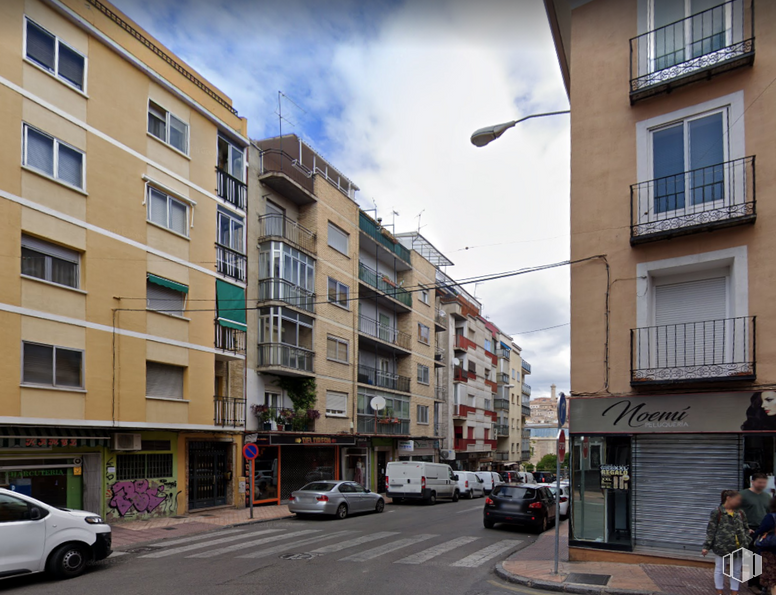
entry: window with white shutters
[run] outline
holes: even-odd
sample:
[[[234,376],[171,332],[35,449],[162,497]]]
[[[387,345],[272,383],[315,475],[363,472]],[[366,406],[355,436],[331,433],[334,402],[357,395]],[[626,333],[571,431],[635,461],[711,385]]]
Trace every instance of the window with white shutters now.
[[[327,359],[344,363],[348,363],[349,359],[348,354],[349,342],[341,338],[329,335],[327,338]]]
[[[344,254],[348,255],[349,239],[348,234],[335,225],[330,222],[328,224],[328,245],[338,251]]]
[[[178,366],[148,361],[146,364],[146,396],[151,397],[177,399],[184,399],[184,374],[185,368]]]
[[[83,351],[48,345],[28,342],[24,342],[22,357],[22,382],[26,384],[41,385],[68,388],[83,388]]]
[[[49,72],[64,82],[81,91],[85,88],[86,58],[54,35],[27,18],[26,25],[26,43],[25,54],[28,59]]]
[[[76,188],[84,189],[84,172],[85,156],[83,152],[37,129],[25,124],[24,129],[24,146],[23,161],[24,165]]]
[[[168,229],[181,235],[188,236],[189,224],[189,212],[188,205],[181,201],[168,195],[154,187],[148,185],[147,190],[147,217],[148,221]]]
[[[79,267],[80,257],[79,253],[31,236],[23,235],[21,242],[22,249],[21,274],[65,286],[75,288],[79,288]]]
[[[332,416],[347,417],[347,412],[348,397],[347,393],[332,391],[327,391],[326,396],[326,415]]]

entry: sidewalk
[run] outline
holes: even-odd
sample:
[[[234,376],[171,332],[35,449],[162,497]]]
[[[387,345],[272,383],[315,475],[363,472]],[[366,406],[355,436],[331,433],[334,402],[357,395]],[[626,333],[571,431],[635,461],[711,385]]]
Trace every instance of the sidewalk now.
[[[116,523],[111,525],[112,531],[112,544],[114,550],[126,549],[140,543],[166,538],[184,536],[234,525],[267,521],[291,517],[286,505],[280,506],[258,506],[254,508],[254,518],[250,519],[250,512],[248,508],[242,509],[226,508],[193,513],[186,516],[155,518]]]
[[[552,575],[554,556],[554,530],[547,531],[533,544],[518,552],[497,566],[496,573],[504,580],[541,590],[574,593],[620,595],[715,595],[712,570],[703,568],[642,564],[630,564],[595,562],[569,562],[567,541],[568,523],[562,523],[561,532],[559,575]],[[606,575],[610,577],[605,587],[578,583],[571,583],[566,580],[571,573]],[[751,593],[746,586],[742,584],[741,593]]]

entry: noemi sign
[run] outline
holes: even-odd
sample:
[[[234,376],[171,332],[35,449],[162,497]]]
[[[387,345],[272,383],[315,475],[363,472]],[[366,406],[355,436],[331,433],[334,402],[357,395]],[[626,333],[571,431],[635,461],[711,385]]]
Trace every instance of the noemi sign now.
[[[251,461],[257,459],[259,452],[258,446],[253,443],[249,443],[244,446],[243,450],[243,454],[246,459]]]

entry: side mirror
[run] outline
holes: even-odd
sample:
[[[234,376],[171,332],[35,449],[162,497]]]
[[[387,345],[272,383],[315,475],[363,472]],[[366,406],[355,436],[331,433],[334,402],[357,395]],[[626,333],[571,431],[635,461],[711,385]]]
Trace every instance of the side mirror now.
[[[453,479],[456,481],[460,480],[459,479],[459,477],[456,473],[456,475],[453,475]]]
[[[365,488],[365,493],[371,493],[371,490],[367,488]]]
[[[31,506],[29,512],[29,519],[33,521],[35,521],[40,520],[43,516],[40,509],[37,507]]]

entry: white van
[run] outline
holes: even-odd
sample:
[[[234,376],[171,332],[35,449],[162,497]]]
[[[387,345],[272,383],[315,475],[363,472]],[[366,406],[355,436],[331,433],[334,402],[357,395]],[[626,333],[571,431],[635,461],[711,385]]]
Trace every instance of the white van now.
[[[483,481],[473,472],[461,471],[457,471],[459,490],[461,497],[472,499],[476,497],[484,497]]]
[[[85,511],[60,509],[13,491],[0,488],[0,578],[47,571],[59,578],[74,578],[83,572],[88,562],[104,559],[111,554],[111,528],[98,515]]]
[[[503,479],[501,477],[498,473],[490,471],[482,471],[480,472],[476,472],[476,474],[483,482],[484,492],[486,495],[491,493],[492,489],[497,485],[504,483]]]
[[[401,461],[387,463],[385,483],[387,495],[397,503],[407,499],[422,500],[429,504],[435,504],[438,498],[450,499],[454,502],[458,501],[460,493],[458,485],[458,477],[454,473],[449,465],[416,461]]]

